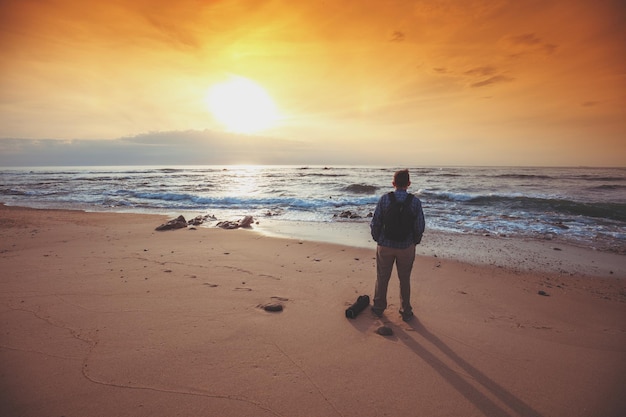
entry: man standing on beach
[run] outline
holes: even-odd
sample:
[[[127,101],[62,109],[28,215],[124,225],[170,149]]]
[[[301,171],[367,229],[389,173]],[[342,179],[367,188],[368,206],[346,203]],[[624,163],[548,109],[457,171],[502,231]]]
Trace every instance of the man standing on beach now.
[[[411,291],[410,277],[415,257],[415,246],[420,243],[425,227],[425,222],[421,202],[418,198],[406,191],[410,185],[409,170],[399,170],[394,174],[393,183],[395,191],[383,195],[378,202],[370,225],[372,238],[377,242],[376,264],[377,268],[377,277],[372,310],[380,318],[387,306],[387,290],[393,267],[395,262],[400,285],[401,313],[403,321],[409,321],[414,317],[410,300]],[[398,216],[398,210],[389,209],[396,204],[401,204],[404,210],[409,209],[402,224],[403,230],[391,230],[389,217],[393,215]]]

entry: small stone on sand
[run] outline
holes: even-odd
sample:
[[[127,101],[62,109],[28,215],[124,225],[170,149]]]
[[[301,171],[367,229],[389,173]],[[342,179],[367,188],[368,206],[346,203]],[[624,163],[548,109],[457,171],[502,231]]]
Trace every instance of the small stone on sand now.
[[[393,331],[390,327],[384,326],[382,326],[378,328],[376,332],[380,335],[385,336],[389,336],[393,335]]]
[[[279,303],[272,303],[262,306],[265,311],[272,312],[279,312],[283,310],[283,305]]]

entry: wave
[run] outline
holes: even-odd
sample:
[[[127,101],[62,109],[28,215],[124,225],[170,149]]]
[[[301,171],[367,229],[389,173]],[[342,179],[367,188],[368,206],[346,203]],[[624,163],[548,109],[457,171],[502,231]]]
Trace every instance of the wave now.
[[[162,168],[154,170],[157,172],[164,173],[170,173],[183,172],[187,170],[188,169],[174,168]]]
[[[463,202],[468,201],[477,197],[470,194],[465,193],[445,192],[440,192],[432,190],[427,190],[421,189],[417,192],[420,197],[431,198],[437,200],[455,202]]]
[[[331,178],[342,177],[346,177],[349,175],[345,174],[341,174],[337,173],[337,174],[317,173],[300,173],[299,172],[298,177],[303,178],[314,177]]]
[[[608,190],[626,190],[626,185],[616,184],[605,184],[594,187],[591,187],[587,189],[590,190],[603,190],[601,191]]]
[[[554,213],[608,219],[626,222],[626,204],[617,202],[584,202],[562,199],[516,195],[478,195],[467,193],[441,192],[435,192],[431,190],[424,190],[420,194],[425,200],[433,202],[455,203],[462,205],[493,207],[501,207],[510,210],[519,210],[540,213]]]
[[[498,178],[519,179],[552,179],[553,177],[547,175],[531,174],[500,174],[493,177]]]
[[[344,191],[356,194],[373,194],[380,188],[377,186],[361,184],[352,184],[343,188],[342,191]]]
[[[524,210],[543,212],[553,212],[574,215],[608,219],[626,222],[626,204],[618,203],[591,203],[571,201],[572,200],[541,198],[520,196],[516,197],[496,196],[480,196],[468,200],[466,204],[475,205],[487,205],[502,204]]]
[[[306,199],[278,197],[260,197],[256,198],[252,197],[209,197],[183,193],[162,193],[140,192],[127,192],[121,189],[118,195],[127,195],[132,198],[157,202],[162,200],[164,207],[169,207],[169,203],[188,203],[180,205],[188,207],[199,208],[208,206],[223,209],[241,208],[250,209],[256,209],[270,207],[282,207],[287,206],[293,209],[313,209],[323,206],[331,205],[326,200],[312,199]]]
[[[137,206],[159,208],[204,209],[208,208],[217,209],[255,210],[268,209],[274,210],[279,209],[286,209],[295,211],[312,212],[324,211],[348,207],[369,209],[373,209],[377,200],[377,196],[326,198],[300,198],[289,196],[276,195],[257,196],[205,196],[189,193],[155,192],[142,192],[119,190],[112,195],[107,196],[104,204],[109,205],[112,201],[124,201]]]
[[[30,195],[28,191],[19,190],[15,189],[0,189],[0,195],[11,196],[26,196]]]
[[[620,177],[606,176],[600,177],[589,175],[579,175],[581,176],[576,176],[570,177],[573,179],[589,181],[615,182],[620,181],[626,181],[626,177]]]
[[[460,177],[464,176],[462,174],[450,173],[443,173],[439,174],[435,174],[435,176],[440,177]]]

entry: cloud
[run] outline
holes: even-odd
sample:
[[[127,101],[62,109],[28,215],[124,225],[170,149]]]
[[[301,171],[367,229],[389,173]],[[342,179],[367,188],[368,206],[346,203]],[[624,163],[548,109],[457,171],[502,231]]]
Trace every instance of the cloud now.
[[[303,161],[302,155],[307,156],[310,151],[302,142],[283,140],[274,138],[222,133],[206,130],[202,131],[182,131],[154,132],[111,140],[9,139],[0,139],[0,166],[70,166],[93,165],[192,165],[244,163],[262,164],[267,163],[285,164]]]
[[[478,88],[487,86],[495,84],[510,82],[514,80],[514,78],[509,77],[501,75],[497,75],[481,81],[474,83],[470,85],[472,88]]]
[[[443,67],[432,68],[437,74],[451,76],[461,79],[468,83],[471,88],[479,88],[497,84],[505,83],[514,81],[514,78],[503,74],[498,74],[498,71],[496,67],[488,65],[476,66],[464,71],[453,71]]]
[[[520,34],[522,35],[509,36],[507,40],[512,46],[523,52],[538,52],[543,53],[550,55],[554,53],[558,47],[556,44],[549,43],[538,37],[537,37],[535,33]]]
[[[405,40],[405,35],[403,32],[399,31],[395,31],[392,35],[390,40],[393,42],[401,42]]]
[[[536,45],[541,43],[541,39],[537,38],[535,34],[534,33],[528,33],[530,34],[525,34],[513,36],[508,37],[513,44],[529,45]]]
[[[496,70],[494,67],[490,66],[485,66],[481,67],[478,67],[465,71],[464,75],[475,76],[489,76],[495,74]]]

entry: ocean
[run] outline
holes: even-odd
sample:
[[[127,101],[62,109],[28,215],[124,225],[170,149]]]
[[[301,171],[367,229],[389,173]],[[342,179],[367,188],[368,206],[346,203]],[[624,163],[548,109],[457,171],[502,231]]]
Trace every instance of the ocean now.
[[[274,222],[304,222],[308,224],[356,223],[366,228],[380,195],[393,189],[391,183],[395,167],[315,166],[183,166],[179,167],[50,167],[0,169],[0,202],[27,207],[163,214],[189,217],[210,214],[221,220],[233,220],[249,215]],[[626,254],[626,168],[447,167],[409,167],[412,184],[409,190],[422,200],[428,229],[452,233],[501,236],[529,239],[555,239],[580,246]]]

